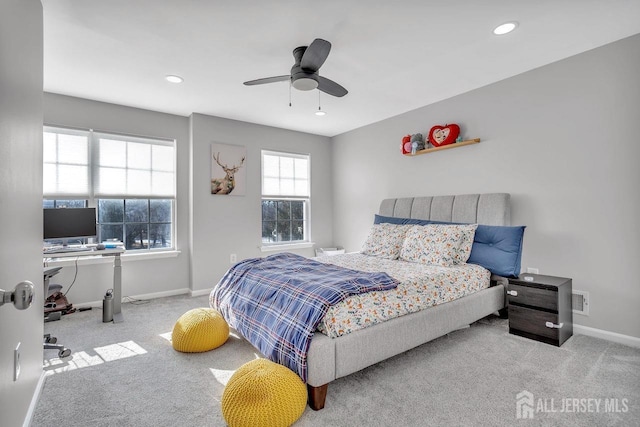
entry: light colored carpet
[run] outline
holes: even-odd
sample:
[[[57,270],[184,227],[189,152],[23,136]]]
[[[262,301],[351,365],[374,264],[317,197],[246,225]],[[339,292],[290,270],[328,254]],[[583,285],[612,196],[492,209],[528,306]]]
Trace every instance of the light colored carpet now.
[[[560,348],[508,334],[508,325],[505,320],[489,317],[472,325],[330,384],[325,409],[317,412],[307,408],[296,426],[511,426],[515,425],[600,426],[640,426],[640,350],[585,336],[575,335]],[[45,332],[51,333],[73,350],[73,358],[59,361],[55,350],[44,351],[47,376],[31,426],[224,426],[220,404],[224,385],[235,369],[258,355],[252,346],[242,339],[233,336],[221,347],[206,353],[185,354],[174,351],[168,338],[177,318],[191,308],[208,306],[208,297],[177,296],[152,300],[142,305],[123,304],[124,323],[102,324],[101,309],[67,315],[60,321],[45,324]],[[519,420],[516,416],[516,394],[526,390],[534,395],[534,419]],[[616,402],[619,412],[611,412]]]

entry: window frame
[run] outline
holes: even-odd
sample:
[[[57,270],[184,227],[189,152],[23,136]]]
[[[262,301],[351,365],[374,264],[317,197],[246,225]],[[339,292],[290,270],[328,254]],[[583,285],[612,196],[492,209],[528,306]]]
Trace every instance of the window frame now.
[[[84,200],[86,207],[96,207],[98,234],[97,239],[101,239],[100,225],[105,225],[100,222],[99,201],[111,199],[120,200],[145,200],[149,207],[152,200],[171,200],[171,221],[170,225],[171,239],[171,246],[167,247],[131,249],[127,251],[140,254],[177,251],[177,226],[176,222],[177,216],[177,145],[175,139],[156,137],[145,137],[112,132],[98,131],[91,129],[81,129],[54,125],[43,124],[43,132],[66,133],[74,135],[81,133],[87,134],[89,148],[89,194],[83,195],[52,194],[48,195],[43,193],[43,209],[45,200]],[[97,158],[99,137],[113,137],[114,139],[135,142],[142,142],[153,145],[171,146],[173,150],[173,186],[172,190],[173,196],[131,195],[122,194],[114,195],[96,195],[97,174],[100,165]],[[150,225],[155,224],[151,220],[150,211],[147,220],[147,230]],[[123,239],[127,223],[123,217]],[[45,163],[43,158],[43,168]]]
[[[260,227],[260,234],[261,250],[265,251],[294,248],[312,247],[311,224],[311,154],[306,154],[264,149],[261,152],[261,172],[260,170],[261,184],[260,215],[261,216]],[[262,236],[264,221],[262,205],[264,201],[304,201],[303,207],[304,211],[303,216],[303,240],[292,240],[276,242],[264,242]],[[275,156],[282,158],[302,159],[306,161],[307,172],[306,177],[307,184],[306,195],[278,194],[269,194],[264,192],[265,169],[264,165],[265,155],[270,156]],[[292,222],[291,218],[287,221]]]
[[[150,229],[151,225],[166,224],[170,225],[171,246],[165,247],[150,247],[135,249],[127,248],[127,251],[162,251],[175,250],[175,199],[138,198],[106,198],[96,198],[95,202],[97,213],[98,236],[103,240],[101,237],[101,226],[112,225],[122,225],[123,228],[122,233],[123,237],[122,241],[126,248],[127,245],[126,239],[127,233],[127,225],[145,225],[147,228],[147,241],[149,241],[151,236]],[[100,221],[100,200],[123,200],[123,215],[122,222],[111,222],[107,221],[103,222]],[[136,221],[126,221],[126,209],[127,201],[135,201],[146,201],[148,214],[146,222]],[[171,223],[164,222],[152,221],[151,214],[151,203],[155,200],[169,200],[171,205]]]

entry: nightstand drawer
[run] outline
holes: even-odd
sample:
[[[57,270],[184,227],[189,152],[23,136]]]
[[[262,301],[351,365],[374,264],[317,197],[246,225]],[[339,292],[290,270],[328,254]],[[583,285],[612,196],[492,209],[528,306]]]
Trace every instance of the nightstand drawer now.
[[[558,293],[547,289],[542,289],[533,287],[514,284],[509,284],[507,293],[508,295],[508,302],[510,305],[514,303],[550,310],[557,312],[558,308]]]
[[[559,338],[560,326],[566,326],[558,324],[558,315],[556,314],[514,305],[509,305],[508,309],[509,319],[509,324],[510,332],[514,333],[523,332],[541,337],[545,337],[557,342]]]

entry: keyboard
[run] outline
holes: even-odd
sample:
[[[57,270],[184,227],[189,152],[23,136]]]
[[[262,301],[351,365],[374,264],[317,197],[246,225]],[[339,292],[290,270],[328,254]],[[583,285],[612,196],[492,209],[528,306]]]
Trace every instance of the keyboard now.
[[[85,252],[93,250],[91,249],[93,248],[85,247],[68,247],[64,248],[47,248],[43,250],[43,254],[55,254],[64,253],[81,252]]]

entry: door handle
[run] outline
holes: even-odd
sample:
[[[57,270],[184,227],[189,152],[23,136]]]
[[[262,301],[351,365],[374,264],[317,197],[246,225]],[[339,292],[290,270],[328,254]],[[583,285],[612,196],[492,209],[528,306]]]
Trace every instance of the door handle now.
[[[23,310],[31,306],[34,296],[34,286],[32,282],[28,281],[22,281],[16,285],[13,291],[7,291],[0,289],[0,307],[6,303],[12,303],[19,310]]]

